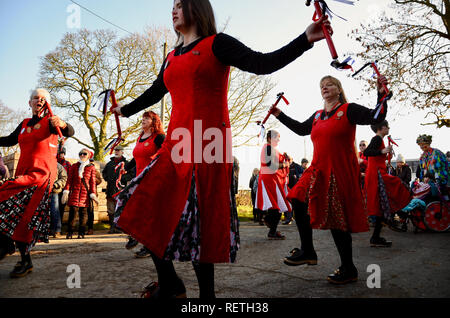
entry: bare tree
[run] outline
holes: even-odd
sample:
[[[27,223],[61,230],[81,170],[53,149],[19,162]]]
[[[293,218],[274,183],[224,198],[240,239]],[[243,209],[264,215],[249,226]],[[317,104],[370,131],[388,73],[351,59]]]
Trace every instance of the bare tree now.
[[[17,126],[21,123],[21,121],[27,117],[27,113],[24,111],[16,111],[6,106],[0,99],[0,136],[7,136],[12,133]],[[18,151],[19,147],[20,146],[16,145],[11,147],[0,147],[0,155],[3,157]]]
[[[436,125],[438,127],[450,127],[450,119],[448,115],[450,106],[450,0],[395,0],[395,4],[391,4],[392,17],[384,16],[379,20],[373,21],[366,25],[361,25],[361,29],[352,30],[352,36],[363,45],[363,51],[357,55],[367,61],[379,60],[385,75],[389,78],[397,101],[402,105],[410,105],[412,108],[426,110],[427,114],[435,117],[434,121],[426,124]]]
[[[109,88],[115,90],[118,103],[123,103],[140,95],[155,79],[159,71],[159,67],[162,63],[161,42],[167,39],[163,36],[169,32],[156,29],[143,35],[133,34],[119,39],[114,32],[101,30],[95,31],[81,30],[76,33],[67,33],[61,41],[57,48],[43,57],[41,62],[40,85],[48,89],[54,97],[54,105],[67,110],[66,118],[73,122],[72,118],[78,118],[82,125],[89,133],[91,140],[87,141],[74,137],[78,142],[94,151],[96,160],[103,160],[106,154],[103,149],[111,139],[117,137],[117,133],[113,127],[110,112],[105,117],[97,110],[93,108],[97,95],[102,91]],[[134,141],[140,128],[139,118],[133,120],[121,119],[124,127],[122,136],[126,141],[122,144],[126,146]]]
[[[163,62],[162,45],[167,41],[172,48],[175,41],[172,30],[149,28],[142,34],[134,34],[118,39],[115,33],[108,31],[96,31],[80,30],[79,32],[66,34],[57,48],[42,58],[40,85],[48,89],[54,97],[54,105],[67,110],[66,119],[78,118],[83,128],[88,130],[91,140],[87,141],[74,137],[79,143],[94,150],[96,160],[104,160],[105,154],[103,148],[116,135],[110,113],[104,117],[97,111],[92,108],[98,93],[108,88],[115,89],[117,101],[124,105],[144,92],[156,78]],[[232,68],[230,75],[229,95],[230,116],[235,146],[246,145],[256,136],[245,133],[249,124],[254,124],[265,110],[264,103],[268,93],[273,87],[269,77],[257,76]],[[140,130],[140,118],[134,117],[130,119],[120,119],[124,124],[123,136],[125,139],[124,146],[134,143]],[[169,97],[164,114],[166,126],[170,119],[171,103]],[[150,107],[159,114],[159,103]],[[115,133],[108,134],[111,130]]]

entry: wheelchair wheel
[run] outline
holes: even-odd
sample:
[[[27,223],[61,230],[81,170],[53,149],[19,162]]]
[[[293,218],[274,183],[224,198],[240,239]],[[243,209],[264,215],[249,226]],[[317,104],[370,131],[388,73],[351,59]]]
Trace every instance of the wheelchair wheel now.
[[[410,212],[410,217],[411,221],[414,226],[415,229],[414,232],[416,235],[419,231],[419,230],[423,231],[427,231],[428,229],[424,222],[424,211],[418,208],[416,208]]]
[[[428,204],[425,211],[424,216],[424,222],[427,227],[431,230],[438,232],[443,232],[447,231],[450,227],[450,222],[449,207],[446,202],[435,201]]]

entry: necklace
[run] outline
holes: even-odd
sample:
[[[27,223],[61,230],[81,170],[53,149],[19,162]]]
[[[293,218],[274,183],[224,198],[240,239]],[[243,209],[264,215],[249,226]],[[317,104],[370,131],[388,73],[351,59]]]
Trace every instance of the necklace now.
[[[325,115],[324,120],[327,120],[329,118],[329,114],[340,105],[340,104],[339,100],[332,108],[330,111],[326,111],[324,108],[324,111]]]

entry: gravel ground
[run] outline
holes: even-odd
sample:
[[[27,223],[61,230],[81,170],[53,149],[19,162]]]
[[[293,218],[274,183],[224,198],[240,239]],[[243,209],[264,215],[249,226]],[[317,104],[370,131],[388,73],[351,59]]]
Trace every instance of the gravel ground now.
[[[250,222],[243,222],[240,227],[241,245],[236,264],[217,264],[215,273],[217,296],[221,298],[360,298],[388,298],[431,297],[435,298],[450,297],[450,233],[396,233],[384,227],[382,235],[393,242],[392,248],[370,248],[369,243],[370,233],[353,234],[353,254],[359,274],[358,282],[343,286],[330,285],[326,280],[327,275],[339,266],[338,255],[329,231],[314,230],[314,243],[319,258],[317,266],[302,266],[292,267],[284,265],[282,260],[289,250],[299,245],[298,233],[295,224],[286,226],[280,225],[279,229],[288,237],[283,241],[267,241],[267,228]],[[138,259],[133,256],[140,246],[130,251],[124,248],[128,237],[123,234],[108,234],[104,230],[82,239],[67,240],[63,237],[52,239],[49,244],[39,244],[32,250],[33,272],[24,278],[14,279],[9,278],[9,273],[20,258],[19,253],[6,257],[0,264],[0,297],[51,298],[138,298],[143,287],[157,277],[151,258]],[[176,270],[185,283],[188,297],[198,298],[198,286],[191,263],[175,263]],[[381,270],[381,288],[368,288],[367,280],[371,272],[366,271],[370,264],[378,264]],[[80,288],[68,288],[67,282],[70,275],[67,270],[72,263],[80,267]]]

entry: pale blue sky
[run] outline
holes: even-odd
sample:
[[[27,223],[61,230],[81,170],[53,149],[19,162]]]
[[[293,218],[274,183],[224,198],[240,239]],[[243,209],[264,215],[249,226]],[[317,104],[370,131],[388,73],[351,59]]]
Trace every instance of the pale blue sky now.
[[[40,57],[56,48],[64,33],[77,31],[67,27],[67,7],[73,3],[68,0],[20,0],[16,1],[0,0],[0,98],[9,108],[26,109],[30,90],[36,87]],[[272,51],[286,44],[305,30],[311,22],[313,11],[312,7],[307,8],[302,0],[211,0],[218,26],[222,26],[229,18],[227,33],[237,38],[253,49],[264,52]],[[323,107],[319,89],[319,80],[325,75],[337,76],[342,82],[347,95],[350,100],[370,107],[374,107],[375,92],[364,93],[362,89],[362,81],[349,78],[348,73],[336,71],[328,65],[331,60],[327,45],[323,41],[285,68],[271,75],[277,85],[273,91],[273,100],[278,92],[284,91],[291,104],[286,110],[287,114],[299,120],[305,120],[316,110]],[[75,0],[81,5],[86,7],[107,19],[132,32],[142,32],[146,26],[162,26],[172,29],[171,16],[172,0],[131,0],[127,1],[111,0]],[[417,158],[421,152],[415,143],[416,136],[420,133],[426,133],[434,135],[433,145],[444,151],[450,150],[448,129],[438,129],[428,126],[419,126],[423,120],[424,113],[415,111],[408,115],[392,111],[388,115],[391,125],[391,133],[394,138],[400,138],[400,149],[396,149],[396,153],[401,153],[407,158]],[[346,35],[352,30],[387,7],[388,15],[390,10],[387,6],[388,0],[361,0],[354,6],[348,6],[330,0],[328,3],[333,11],[347,18],[348,22],[335,18],[331,21],[335,31],[334,40],[341,59],[349,51],[358,49],[357,43]],[[298,137],[284,127],[280,127],[281,136],[280,151],[290,153],[297,162],[305,155],[310,159],[312,155],[312,145],[309,138]],[[240,186],[247,187],[252,168],[259,167],[259,147],[236,149],[235,154],[241,162],[241,179]],[[89,29],[110,29],[116,31],[120,37],[127,34],[81,9],[81,27]],[[357,139],[370,140],[373,134],[369,127],[357,127]],[[67,144],[71,149],[68,154],[76,155],[80,147],[74,140]],[[391,106],[398,110],[407,107],[391,101]],[[357,61],[357,67],[366,61]]]

